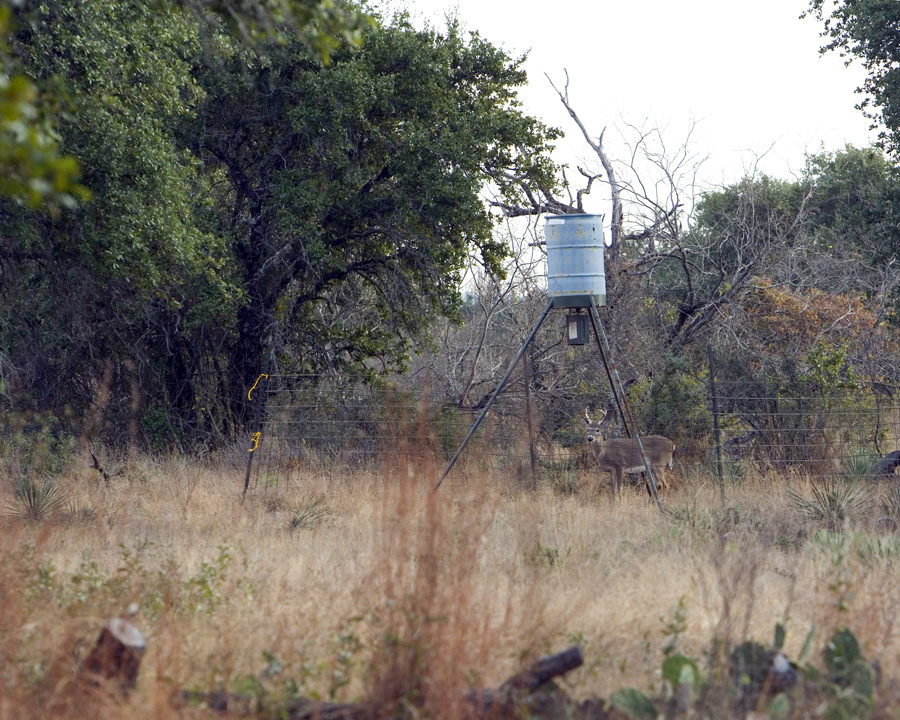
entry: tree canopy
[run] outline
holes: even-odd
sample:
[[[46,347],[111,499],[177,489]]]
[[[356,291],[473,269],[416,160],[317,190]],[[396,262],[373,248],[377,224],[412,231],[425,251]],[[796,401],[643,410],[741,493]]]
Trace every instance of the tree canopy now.
[[[873,128],[881,126],[880,138],[890,153],[896,155],[900,148],[900,39],[900,4],[882,0],[839,0],[829,4],[826,0],[811,0],[806,14],[811,14],[824,23],[823,36],[829,39],[821,52],[836,51],[849,62],[855,58],[861,61],[868,74],[864,84],[856,91],[867,96],[856,106],[873,120]]]
[[[468,256],[475,250],[488,269],[498,273],[507,248],[493,237],[493,222],[480,195],[490,181],[496,192],[512,197],[521,190],[502,179],[507,175],[552,185],[556,171],[548,156],[556,132],[520,111],[515,90],[526,81],[521,63],[475,34],[465,35],[458,27],[415,29],[404,16],[358,27],[359,41],[329,45],[325,63],[321,46],[284,25],[251,39],[236,36],[218,6],[161,4],[131,0],[59,1],[22,9],[9,51],[29,81],[61,100],[56,129],[60,154],[76,159],[92,199],[57,216],[16,203],[0,206],[0,263],[4,295],[0,316],[5,386],[20,407],[82,417],[99,400],[98,385],[106,385],[110,417],[141,416],[157,435],[224,438],[242,430],[250,415],[242,399],[272,350],[280,367],[294,371],[370,372],[404,366],[411,341],[424,339],[434,316],[454,316],[460,304],[459,278]]]

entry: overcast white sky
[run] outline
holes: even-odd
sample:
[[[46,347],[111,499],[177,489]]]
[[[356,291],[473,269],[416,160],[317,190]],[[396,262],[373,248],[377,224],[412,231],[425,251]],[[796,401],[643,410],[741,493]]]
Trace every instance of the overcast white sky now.
[[[594,136],[606,126],[608,142],[624,123],[666,125],[670,143],[680,143],[691,120],[697,121],[693,138],[698,154],[710,156],[702,171],[710,183],[736,181],[757,155],[768,152],[761,169],[784,179],[802,167],[804,150],[838,149],[848,142],[863,147],[874,139],[867,119],[853,106],[862,98],[853,91],[865,78],[859,62],[846,68],[838,54],[819,55],[821,24],[811,17],[798,19],[808,4],[803,0],[759,0],[753,4],[721,0],[631,0],[627,2],[604,0],[395,0],[406,5],[415,18],[442,26],[445,14],[456,11],[464,26],[514,54],[528,51],[529,85],[520,95],[528,112],[565,131],[567,137],[559,145],[557,160],[574,164],[589,156],[579,130],[565,112],[545,73],[561,88],[568,70],[570,100]]]

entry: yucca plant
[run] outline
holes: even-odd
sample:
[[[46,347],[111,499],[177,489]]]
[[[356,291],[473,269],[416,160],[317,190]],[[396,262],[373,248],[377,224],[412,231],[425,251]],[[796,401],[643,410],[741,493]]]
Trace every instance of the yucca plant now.
[[[851,449],[848,455],[843,458],[843,463],[847,476],[855,480],[864,480],[871,477],[879,460],[879,457],[866,448],[856,447]]]
[[[51,480],[36,482],[27,477],[22,477],[15,487],[13,503],[6,508],[12,515],[36,522],[41,522],[59,510],[63,505],[65,500],[58,486]]]
[[[326,503],[324,496],[316,497],[312,494],[308,494],[292,509],[288,523],[288,530],[291,532],[302,529],[310,529],[334,515],[334,509]]]
[[[96,511],[88,505],[80,505],[72,502],[67,505],[63,514],[64,521],[68,524],[89,524],[94,522],[97,517]]]
[[[851,521],[865,513],[871,503],[871,493],[869,487],[859,481],[836,478],[824,481],[821,485],[813,485],[811,499],[789,489],[788,494],[792,502],[800,511],[808,522],[824,528],[832,532],[842,532],[848,528]]]
[[[881,499],[880,504],[880,508],[882,516],[886,516],[896,523],[900,524],[900,486],[892,485]]]

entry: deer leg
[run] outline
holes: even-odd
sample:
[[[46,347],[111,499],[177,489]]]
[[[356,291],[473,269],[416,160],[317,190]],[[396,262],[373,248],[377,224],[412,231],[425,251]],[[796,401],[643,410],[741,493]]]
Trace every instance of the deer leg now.
[[[659,479],[660,488],[664,488],[667,492],[669,489],[669,484],[668,479],[666,475],[666,471],[665,466],[653,467],[654,477]]]
[[[611,475],[613,486],[613,499],[616,499],[619,495],[624,485],[623,474],[623,468],[618,466],[617,466]]]

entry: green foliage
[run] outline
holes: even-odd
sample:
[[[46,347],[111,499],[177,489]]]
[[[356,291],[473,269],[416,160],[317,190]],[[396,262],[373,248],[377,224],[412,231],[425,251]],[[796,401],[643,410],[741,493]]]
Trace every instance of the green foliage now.
[[[896,536],[880,536],[862,532],[834,533],[819,529],[812,537],[813,543],[833,565],[832,576],[842,578],[845,585],[852,588],[852,581],[856,571],[848,564],[852,559],[867,569],[882,564],[892,564],[900,560],[900,539]]]
[[[843,464],[849,480],[854,481],[863,482],[870,479],[879,460],[879,456],[866,447],[852,447],[849,452],[843,459]]]
[[[845,627],[836,631],[830,639],[824,653],[824,659],[828,673],[828,679],[839,691],[831,693],[834,697],[824,717],[830,718],[866,718],[871,714],[874,705],[875,687],[875,675],[872,666],[863,659],[858,642],[852,632]]]
[[[634,688],[626,688],[613,692],[608,703],[633,720],[656,720],[658,712],[654,703],[645,693]]]
[[[817,392],[826,397],[835,394],[844,394],[848,391],[858,390],[860,386],[858,373],[849,361],[848,357],[849,341],[845,340],[836,345],[820,341],[806,353],[806,370],[797,377],[801,383],[806,383],[812,386]],[[829,409],[828,403],[824,408]]]
[[[79,428],[102,396],[112,398],[105,406],[118,421],[133,407],[136,387],[149,405],[193,404],[196,393],[169,384],[169,399],[163,389],[166,374],[182,366],[171,354],[178,344],[168,331],[172,324],[190,327],[190,312],[205,303],[227,308],[230,282],[220,274],[223,244],[194,226],[194,207],[201,182],[195,165],[172,141],[173,125],[195,104],[198,91],[185,56],[199,52],[199,33],[193,19],[174,5],[111,0],[86,3],[66,1],[24,5],[16,11],[17,28],[10,40],[10,52],[23,71],[61,104],[56,124],[60,151],[77,158],[93,200],[54,217],[11,205],[0,210],[0,255],[14,264],[0,304],[0,345],[8,349],[10,365],[32,378],[32,385],[15,400],[24,407],[65,417]],[[127,418],[112,427],[129,427]]]
[[[54,477],[63,473],[70,468],[74,460],[74,439],[61,419],[49,413],[12,412],[0,417],[0,464],[12,475],[18,474],[43,477]]]
[[[274,40],[283,44],[296,39],[308,45],[326,65],[330,63],[332,53],[346,43],[355,47],[361,44],[364,32],[376,21],[353,4],[333,2],[329,0],[269,0],[263,3],[252,0],[178,0],[181,4],[194,12],[200,20],[207,19],[212,12],[223,21],[231,34],[247,42],[252,50],[254,45],[264,40]]]
[[[355,5],[314,0],[148,3],[133,0],[55,1],[17,5],[8,57],[51,106],[59,153],[76,159],[93,200],[53,217],[13,203],[0,209],[0,260],[12,266],[0,305],[0,343],[11,366],[34,385],[15,401],[89,426],[114,441],[145,439],[158,448],[192,441],[219,442],[239,437],[253,413],[245,392],[262,370],[267,343],[283,369],[317,372],[327,368],[366,379],[406,363],[410,343],[425,339],[436,315],[457,316],[460,277],[470,252],[479,252],[488,269],[501,274],[506,247],[493,236],[494,224],[481,194],[488,182],[509,198],[521,192],[520,181],[553,184],[555,169],[548,152],[558,134],[522,112],[515,91],[526,81],[522,61],[451,24],[446,31],[416,30],[405,16],[377,25]]]
[[[841,150],[809,156],[805,180],[810,192],[810,225],[816,239],[816,248],[834,257],[848,256],[865,258],[878,265],[890,260],[898,249],[894,230],[897,220],[896,200],[900,189],[900,177],[894,164],[881,152],[874,147],[858,148],[848,145]]]
[[[667,303],[677,312],[702,314],[704,297],[712,297],[716,306],[737,302],[741,321],[723,328],[740,340],[717,347],[719,381],[739,402],[725,402],[740,408],[742,423],[763,432],[773,425],[766,439],[772,444],[791,433],[780,456],[792,462],[803,461],[790,447],[805,447],[806,430],[820,430],[824,418],[817,413],[830,411],[855,412],[854,403],[873,404],[865,392],[857,391],[867,361],[855,350],[873,328],[885,333],[886,327],[876,312],[870,312],[867,301],[899,251],[896,232],[900,177],[895,167],[878,149],[847,147],[810,156],[803,177],[789,183],[758,175],[705,195],[697,206],[696,220],[686,241],[703,272],[697,274],[695,286],[686,287],[673,268],[673,283],[661,283],[661,292],[675,294]],[[787,401],[775,409],[759,398],[775,396]],[[851,441],[860,442],[875,429],[868,427]],[[835,329],[823,338],[822,327]],[[854,273],[837,269],[855,267]],[[851,399],[841,406],[841,397]]]
[[[478,250],[488,268],[498,274],[507,249],[493,237],[493,224],[479,193],[487,182],[496,181],[502,194],[516,194],[518,185],[504,180],[504,171],[551,183],[553,168],[546,155],[555,133],[520,112],[514,90],[526,81],[520,63],[474,34],[466,39],[458,28],[417,30],[401,15],[388,25],[370,30],[360,50],[338,49],[327,69],[298,45],[265,44],[263,64],[247,64],[239,54],[223,54],[219,64],[203,66],[199,75],[205,94],[195,117],[180,128],[185,145],[209,168],[220,168],[232,182],[220,225],[228,227],[234,274],[244,279],[244,297],[232,355],[243,383],[258,375],[265,331],[275,321],[283,330],[284,362],[306,372],[332,366],[344,372],[360,369],[367,358],[378,357],[385,368],[404,367],[409,340],[424,338],[434,314],[455,316],[461,301],[458,284],[469,251]],[[231,223],[232,207],[247,217],[247,222]]]
[[[687,358],[668,355],[662,368],[651,377],[629,388],[631,403],[635,410],[635,421],[643,434],[661,434],[672,439],[679,445],[682,438],[696,437],[710,431],[713,419],[707,408],[708,390],[705,378],[698,374]]]
[[[355,630],[355,624],[362,618],[353,618],[349,621],[344,623],[338,632],[331,637],[331,645],[335,656],[335,660],[332,666],[328,691],[328,697],[333,700],[337,697],[340,690],[351,682],[353,674],[356,669],[357,656],[365,647],[363,642]]]
[[[669,639],[663,650],[664,655],[668,656],[673,653],[677,646],[679,637],[687,630],[687,626],[688,611],[685,602],[685,596],[681,596],[676,605],[670,610],[671,614],[669,618],[660,617],[660,621],[664,624],[663,635],[669,638]]]
[[[229,602],[225,590],[225,585],[228,579],[229,569],[232,561],[231,546],[222,543],[219,547],[219,555],[214,562],[201,562],[200,569],[197,575],[189,579],[185,584],[185,589],[187,596],[187,602],[189,609],[199,613],[212,614],[220,605]]]
[[[663,682],[655,699],[634,688],[620,689],[611,695],[609,704],[631,718],[655,718],[659,716],[658,706],[665,703],[665,717],[689,716],[695,713],[721,717],[742,715],[759,707],[768,707],[772,718],[804,717],[813,715],[831,718],[868,718],[874,709],[876,688],[874,667],[862,657],[857,639],[849,629],[841,628],[833,633],[823,653],[824,670],[806,662],[815,627],[807,634],[799,664],[789,661],[782,651],[785,639],[785,627],[779,623],[775,629],[775,642],[772,648],[750,639],[740,643],[727,652],[727,673],[712,673],[708,680],[701,674],[697,659],[679,653],[665,654],[660,673]],[[718,639],[707,653],[709,658],[718,657],[720,652]]]
[[[853,544],[854,536],[850,533],[819,530],[813,536],[813,543],[831,564],[828,573],[829,582],[828,589],[834,594],[834,603],[839,612],[847,612],[856,594],[856,568],[853,563]]]
[[[829,40],[820,52],[837,51],[843,56],[858,59],[867,71],[866,80],[857,91],[866,95],[857,106],[875,123],[882,125],[881,140],[891,152],[896,153],[900,144],[900,52],[896,40],[896,29],[900,23],[900,7],[894,2],[874,2],[870,0],[837,0],[830,4],[823,0],[810,0],[809,8],[804,15],[812,14],[824,24],[823,36]]]
[[[577,461],[568,459],[555,462],[543,462],[540,469],[540,476],[543,481],[547,482],[554,491],[563,495],[575,495],[581,486],[580,473]]]
[[[24,74],[16,58],[9,54],[7,44],[12,25],[12,8],[19,3],[4,0],[0,5],[0,170],[0,195],[26,207],[33,209],[43,205],[55,215],[64,207],[74,207],[78,201],[90,199],[90,192],[78,183],[80,171],[76,158],[60,153],[58,134],[55,125],[53,98],[43,97],[34,82]]]
[[[571,549],[566,550],[563,554],[557,547],[543,545],[540,541],[536,541],[535,545],[532,551],[528,553],[526,558],[529,564],[537,567],[560,568],[571,553]]]
[[[662,665],[662,677],[670,683],[673,688],[683,685],[687,685],[693,688],[697,688],[701,687],[703,681],[703,677],[699,670],[697,660],[678,653],[667,656]]]
[[[687,273],[681,260],[675,255],[654,273],[655,296],[670,347],[679,354],[682,348],[699,336],[700,331],[708,326],[717,309],[738,298],[748,287],[752,272],[763,272],[794,245],[799,227],[793,220],[804,190],[798,185],[762,175],[743,179],[720,190],[703,195],[697,202],[694,221],[682,240],[682,251],[690,266]]]

